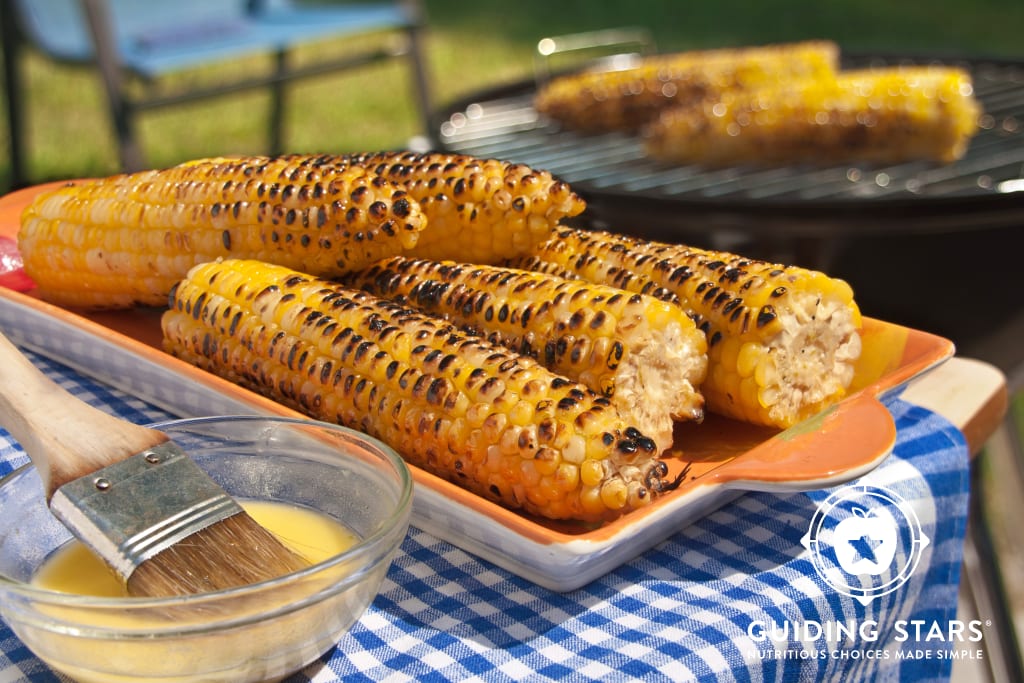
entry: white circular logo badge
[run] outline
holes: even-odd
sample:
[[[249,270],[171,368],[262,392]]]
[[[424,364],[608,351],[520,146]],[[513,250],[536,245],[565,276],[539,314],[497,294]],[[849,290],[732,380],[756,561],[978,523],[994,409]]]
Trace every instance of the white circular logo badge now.
[[[883,487],[860,485],[842,487],[820,504],[801,543],[810,551],[815,570],[822,579],[837,591],[854,598],[866,605],[876,598],[894,591],[910,578],[929,542],[914,511],[898,494]]]

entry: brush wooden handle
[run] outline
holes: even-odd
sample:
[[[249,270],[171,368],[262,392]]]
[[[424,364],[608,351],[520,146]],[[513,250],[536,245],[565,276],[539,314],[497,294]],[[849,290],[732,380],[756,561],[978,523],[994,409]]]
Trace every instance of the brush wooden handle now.
[[[40,473],[48,500],[60,486],[168,440],[163,433],[124,421],[91,406],[70,394],[43,374],[4,336],[0,333],[0,423],[22,446]]]

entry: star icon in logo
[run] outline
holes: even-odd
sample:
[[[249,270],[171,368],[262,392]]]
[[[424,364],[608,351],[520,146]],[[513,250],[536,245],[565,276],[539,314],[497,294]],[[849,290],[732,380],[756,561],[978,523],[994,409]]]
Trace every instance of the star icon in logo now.
[[[878,547],[882,545],[882,540],[874,538],[870,535],[864,534],[857,538],[850,539],[849,543],[854,549],[860,558],[877,564],[878,562],[875,551]]]

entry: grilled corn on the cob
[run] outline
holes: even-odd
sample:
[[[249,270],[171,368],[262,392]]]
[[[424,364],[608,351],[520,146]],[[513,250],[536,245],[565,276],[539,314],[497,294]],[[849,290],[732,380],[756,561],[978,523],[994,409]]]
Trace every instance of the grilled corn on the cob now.
[[[528,253],[533,246],[546,239],[563,218],[574,216],[584,211],[585,203],[567,184],[555,178],[548,172],[496,159],[479,159],[466,155],[439,153],[383,152],[339,157],[341,163],[359,165],[404,188],[421,206],[427,218],[428,226],[414,246],[405,250],[405,255],[433,259],[448,259],[487,264]]]
[[[664,161],[712,165],[796,163],[800,162],[831,163],[858,161],[893,163],[917,159],[950,162],[962,157],[976,129],[980,108],[972,93],[971,79],[965,71],[956,68],[922,67],[844,71],[833,79],[804,79],[749,92],[729,93],[717,101],[666,110],[647,128],[645,143],[649,156]]]
[[[360,267],[413,246],[426,222],[421,210],[404,189],[357,166],[339,166],[326,157],[307,156],[286,158],[244,157],[199,160],[163,170],[147,171],[69,185],[39,196],[24,212],[18,239],[26,270],[45,298],[65,306],[123,308],[137,303],[163,306],[170,288],[196,263],[226,256],[259,258],[329,276]]]
[[[707,337],[681,308],[653,297],[603,285],[503,267],[393,257],[345,278],[345,283],[443,317],[476,334],[540,361],[545,367],[580,382],[610,398],[615,407],[663,450],[672,444],[673,419],[700,420],[703,416],[703,398],[697,390],[707,372]]]
[[[649,503],[654,494],[668,486],[654,443],[622,419],[604,397],[549,371],[531,359],[477,337],[462,335],[452,324],[366,293],[280,267],[256,261],[227,260],[198,265],[173,290],[171,306],[162,319],[166,349],[194,364],[252,388],[319,419],[339,422],[383,439],[414,464],[506,505],[555,519],[601,520]]]
[[[552,264],[589,281],[602,282],[636,291],[667,289],[695,319],[708,338],[709,369],[701,389],[709,411],[759,424],[788,427],[811,416],[843,396],[853,377],[855,360],[860,356],[860,313],[848,284],[816,271],[758,261],[732,254],[648,241],[605,232],[562,229],[534,252],[533,260]]]
[[[798,78],[832,77],[838,65],[838,46],[829,41],[808,41],[799,43],[728,49],[698,50],[644,58],[634,67],[612,71],[585,71],[555,78],[538,91],[534,103],[537,110],[569,128],[592,132],[637,130],[665,108],[707,100],[716,101],[724,93],[737,90],[741,91]]]

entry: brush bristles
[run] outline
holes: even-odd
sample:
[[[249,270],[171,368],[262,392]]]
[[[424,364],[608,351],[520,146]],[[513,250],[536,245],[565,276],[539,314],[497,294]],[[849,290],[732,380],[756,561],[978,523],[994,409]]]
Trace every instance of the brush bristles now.
[[[127,580],[127,587],[130,595],[142,597],[166,597],[210,592],[243,586],[274,578],[308,567],[310,563],[285,545],[272,533],[260,525],[246,513],[242,512],[215,523],[175,544],[140,564]]]

